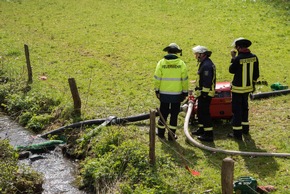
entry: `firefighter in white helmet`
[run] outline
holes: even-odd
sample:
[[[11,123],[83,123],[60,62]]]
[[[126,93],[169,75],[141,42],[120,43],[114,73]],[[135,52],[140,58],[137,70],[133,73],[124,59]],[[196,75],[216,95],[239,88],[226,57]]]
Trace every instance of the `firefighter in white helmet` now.
[[[215,94],[216,76],[216,69],[214,64],[210,58],[212,52],[205,47],[199,45],[192,48],[193,52],[198,62],[198,73],[197,71],[198,76],[196,82],[196,86],[194,94],[198,101],[197,115],[198,119],[198,129],[192,132],[192,135],[198,135],[198,139],[202,141],[206,141],[213,142],[213,128],[212,121],[210,113],[210,105],[212,98]]]
[[[175,43],[171,43],[162,50],[168,53],[158,63],[155,70],[154,76],[155,90],[156,96],[160,101],[160,112],[166,122],[168,117],[170,114],[169,129],[172,133],[168,132],[168,140],[172,141],[173,140],[178,138],[175,134],[177,128],[178,114],[179,116],[181,102],[185,100],[188,95],[188,72],[186,64],[177,55],[178,52],[182,56],[182,49]],[[165,139],[165,125],[160,118],[157,124],[157,134],[160,138]]]
[[[234,50],[231,51],[231,63],[229,68],[229,72],[234,75],[232,82],[232,108],[233,114],[232,125],[233,133],[230,133],[229,136],[242,141],[242,134],[249,134],[249,119],[248,121],[249,110],[248,99],[249,93],[255,91],[255,84],[259,76],[259,64],[258,57],[250,51],[248,47],[252,44],[250,40],[241,37],[234,40],[232,46],[238,51],[238,55],[236,57],[236,51]]]

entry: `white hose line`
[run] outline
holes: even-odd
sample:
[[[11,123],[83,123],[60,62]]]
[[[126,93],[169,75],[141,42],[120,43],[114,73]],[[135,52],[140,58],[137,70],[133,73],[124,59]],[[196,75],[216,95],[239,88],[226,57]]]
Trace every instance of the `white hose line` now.
[[[240,155],[259,156],[266,156],[285,157],[290,157],[290,153],[276,153],[258,152],[248,152],[242,151],[228,150],[224,150],[211,147],[204,145],[198,142],[194,139],[192,138],[188,129],[189,121],[193,107],[193,102],[189,101],[187,113],[185,118],[184,127],[184,132],[189,142],[197,147],[213,152],[218,152],[226,154],[235,155]]]

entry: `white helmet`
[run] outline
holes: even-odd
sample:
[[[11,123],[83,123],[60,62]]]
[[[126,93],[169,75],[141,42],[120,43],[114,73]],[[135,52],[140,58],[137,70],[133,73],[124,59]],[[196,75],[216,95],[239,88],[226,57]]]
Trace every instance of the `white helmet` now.
[[[192,49],[194,53],[204,53],[208,51],[208,49],[206,47],[198,45],[198,46],[193,47]]]
[[[198,45],[198,46],[193,47],[192,49],[194,53],[204,54],[209,57],[211,56],[212,52],[207,49],[206,47]]]

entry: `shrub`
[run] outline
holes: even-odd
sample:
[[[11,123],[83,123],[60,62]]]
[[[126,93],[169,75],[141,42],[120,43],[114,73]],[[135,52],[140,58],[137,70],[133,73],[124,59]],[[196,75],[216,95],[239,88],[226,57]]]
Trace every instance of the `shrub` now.
[[[41,132],[44,128],[45,130],[45,127],[49,125],[53,118],[51,115],[47,114],[44,114],[40,115],[34,115],[29,119],[27,125],[26,123],[26,127],[34,131],[35,132]]]
[[[60,102],[49,97],[44,95],[33,93],[29,95],[26,95],[18,93],[14,93],[6,96],[6,102],[5,106],[8,113],[13,114],[18,113],[18,116],[22,114],[22,112],[26,112],[29,111],[33,113],[40,114],[50,112],[52,111],[52,108],[60,104]]]
[[[160,174],[164,173],[167,176],[174,176],[174,164],[171,157],[164,155],[158,159],[158,165],[162,171],[157,171],[155,167],[150,165],[148,158],[148,148],[146,144],[142,144],[137,138],[133,138],[120,128],[112,127],[102,128],[102,131],[90,141],[94,144],[90,150],[90,154],[96,156],[87,159],[81,164],[83,165],[81,174],[84,186],[96,192],[108,192],[108,190],[114,188],[124,193],[134,193],[135,189],[140,193],[140,191],[146,192],[160,190],[170,193],[174,191],[166,181]],[[131,130],[129,127],[124,130]]]
[[[1,168],[0,175],[0,193],[16,193],[20,191],[23,193],[41,193],[42,189],[43,178],[38,174],[29,168],[22,166],[18,168],[18,155],[16,151],[10,146],[8,140],[0,140],[0,170]]]
[[[19,93],[6,94],[2,93],[3,95],[7,95],[4,102],[2,103],[2,107],[5,107],[5,110],[10,116],[18,119],[20,124],[31,129],[36,132],[38,132],[42,130],[52,121],[54,117],[52,115],[54,107],[59,106],[60,102],[49,97],[44,95],[34,93],[27,95],[17,92]]]

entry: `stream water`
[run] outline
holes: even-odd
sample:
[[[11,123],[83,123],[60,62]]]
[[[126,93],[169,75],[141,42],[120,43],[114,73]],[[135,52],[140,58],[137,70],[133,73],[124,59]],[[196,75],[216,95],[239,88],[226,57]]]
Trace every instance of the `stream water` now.
[[[61,149],[56,149],[47,153],[38,154],[40,159],[36,160],[27,159],[19,160],[19,164],[23,164],[29,166],[36,171],[43,174],[44,178],[43,190],[42,194],[85,194],[85,192],[79,190],[74,184],[74,175],[76,167],[74,162],[64,157],[62,153]],[[11,145],[15,147],[18,146],[24,146],[37,143],[48,141],[35,135],[31,132],[20,126],[15,122],[11,121],[6,115],[0,114],[0,138],[9,140]]]

